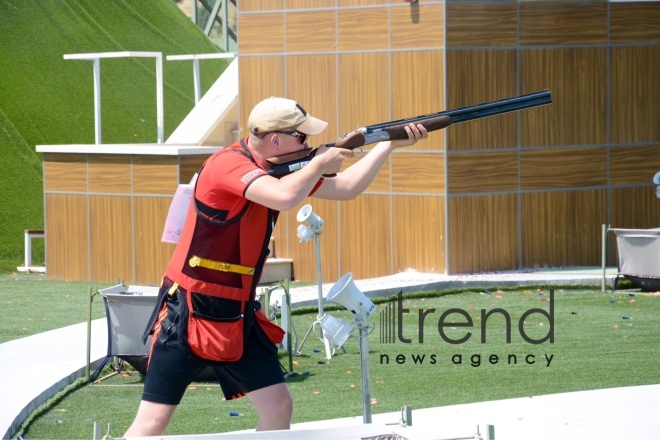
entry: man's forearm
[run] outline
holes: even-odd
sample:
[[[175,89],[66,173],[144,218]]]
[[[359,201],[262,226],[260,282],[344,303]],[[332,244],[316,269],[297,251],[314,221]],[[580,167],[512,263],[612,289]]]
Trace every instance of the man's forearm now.
[[[339,174],[336,178],[341,180],[338,184],[342,189],[347,199],[354,198],[366,190],[380,171],[383,165],[394,149],[390,141],[377,143],[374,148],[370,150],[366,156]]]

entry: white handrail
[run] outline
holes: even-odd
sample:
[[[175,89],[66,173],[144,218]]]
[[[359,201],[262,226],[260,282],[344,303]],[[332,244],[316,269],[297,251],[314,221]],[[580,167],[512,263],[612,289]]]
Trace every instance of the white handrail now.
[[[75,54],[64,54],[64,60],[82,60],[93,61],[95,122],[95,144],[102,144],[101,127],[101,102],[100,79],[100,59],[106,58],[145,57],[156,58],[156,87],[157,109],[157,143],[163,143],[164,139],[164,123],[163,100],[163,82],[162,59],[162,53],[158,52],[139,52],[126,51],[122,52],[89,53]]]
[[[185,60],[193,60],[194,89],[195,99],[195,105],[199,102],[201,98],[200,75],[199,64],[199,60],[208,59],[222,59],[233,58],[237,55],[233,53],[211,53],[209,54],[197,54],[175,55],[170,55],[166,56],[166,60],[170,61]]]

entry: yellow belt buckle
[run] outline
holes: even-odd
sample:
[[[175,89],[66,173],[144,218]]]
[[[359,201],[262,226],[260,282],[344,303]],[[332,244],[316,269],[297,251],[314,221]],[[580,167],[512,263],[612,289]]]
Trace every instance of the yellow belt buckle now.
[[[178,283],[174,283],[170,288],[168,291],[168,295],[171,296],[172,296],[176,293],[179,286]]]
[[[199,257],[195,256],[194,256],[189,259],[189,264],[191,267],[195,267],[199,264],[200,260]]]

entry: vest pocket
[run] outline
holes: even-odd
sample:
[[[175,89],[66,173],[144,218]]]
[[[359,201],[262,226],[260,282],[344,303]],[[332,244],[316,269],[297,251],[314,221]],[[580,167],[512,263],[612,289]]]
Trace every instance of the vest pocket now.
[[[215,297],[191,291],[187,298],[189,311],[187,328],[188,346],[193,354],[203,359],[214,361],[236,361],[240,359],[243,353],[244,341],[244,320],[245,302]]]

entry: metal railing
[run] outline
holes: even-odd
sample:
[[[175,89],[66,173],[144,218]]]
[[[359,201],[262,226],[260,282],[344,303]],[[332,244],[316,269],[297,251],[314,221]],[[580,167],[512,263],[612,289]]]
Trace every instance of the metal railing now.
[[[231,26],[229,21],[230,11],[230,5],[236,12],[236,0],[191,0],[191,18],[193,22],[199,26],[209,38],[215,27],[216,23],[221,27],[221,37],[219,46],[225,51],[230,52],[237,44],[237,37],[236,30]],[[208,13],[208,17],[202,17],[198,8],[198,3]],[[206,18],[205,23],[201,18]]]

